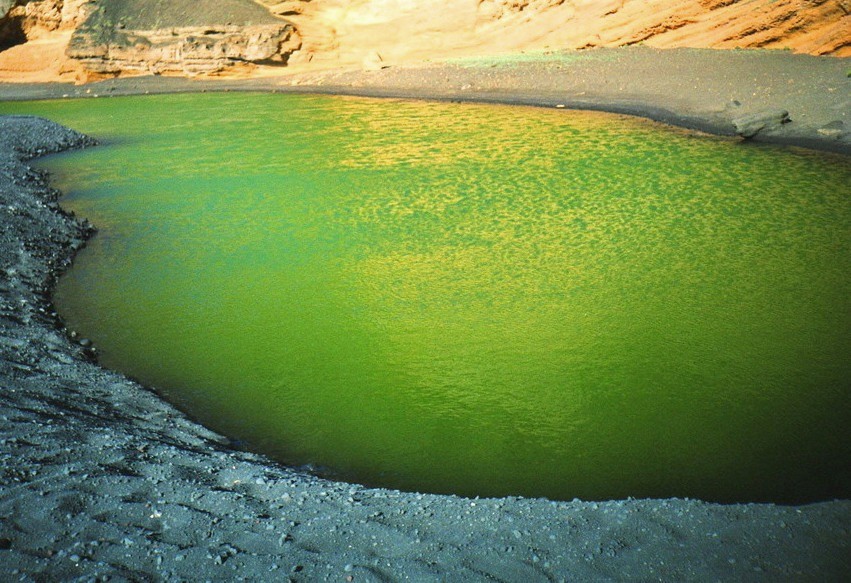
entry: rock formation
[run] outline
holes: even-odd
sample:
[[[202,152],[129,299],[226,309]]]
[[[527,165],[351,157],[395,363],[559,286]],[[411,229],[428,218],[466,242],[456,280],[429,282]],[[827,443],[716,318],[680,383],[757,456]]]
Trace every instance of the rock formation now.
[[[698,48],[761,48],[786,49],[818,55],[851,56],[851,0],[422,0],[415,3],[402,0],[315,0],[301,4],[290,17],[304,38],[303,53],[311,53],[313,62],[326,60],[349,64],[359,64],[368,53],[378,52],[389,62],[463,56],[489,55],[532,50],[552,50],[626,46],[640,43],[659,48],[689,47]]]
[[[176,73],[189,75],[217,73],[239,64],[286,64],[289,54],[300,46],[300,40],[291,24],[272,15],[259,6],[245,0],[203,1],[173,0],[153,11],[150,0],[127,0],[98,6],[72,36],[67,52],[70,57],[79,61],[88,72],[103,75],[126,73]]]
[[[90,0],[0,0],[0,78],[23,81],[32,80],[56,80],[75,73],[80,66],[65,56],[65,49],[72,33],[85,19],[87,12],[84,7]]]
[[[851,56],[851,0],[417,0],[80,0],[0,0],[0,79],[42,72],[43,80],[55,79],[62,71],[85,70],[83,78],[123,73],[208,74],[260,65],[287,64],[315,67],[360,66],[378,53],[382,67],[409,61],[510,53],[645,44],[653,47],[744,48],[785,49],[820,55]]]
[[[74,28],[82,22],[84,13],[82,7],[89,0],[40,0],[36,1],[20,0],[0,0],[0,49],[6,49],[19,44],[42,38],[57,30]]]
[[[770,131],[778,128],[787,123],[791,122],[788,111],[784,110],[772,110],[770,111],[763,111],[733,119],[732,123],[737,134],[742,137],[748,139],[752,138],[762,131]]]

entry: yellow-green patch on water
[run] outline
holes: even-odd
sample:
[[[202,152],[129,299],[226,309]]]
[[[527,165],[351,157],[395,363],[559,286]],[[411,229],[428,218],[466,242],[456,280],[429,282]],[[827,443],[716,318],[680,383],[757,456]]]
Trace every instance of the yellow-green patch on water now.
[[[64,193],[63,206],[91,220],[100,230],[59,284],[54,298],[67,325],[95,341],[103,363],[153,386],[201,421],[287,463],[311,465],[330,475],[382,486],[470,495],[517,494],[558,498],[695,497],[707,499],[799,501],[849,496],[851,407],[851,201],[851,166],[843,156],[734,143],[618,116],[527,108],[305,96],[211,94],[0,104],[0,111],[43,115],[99,138],[104,146],[52,157],[43,163]]]

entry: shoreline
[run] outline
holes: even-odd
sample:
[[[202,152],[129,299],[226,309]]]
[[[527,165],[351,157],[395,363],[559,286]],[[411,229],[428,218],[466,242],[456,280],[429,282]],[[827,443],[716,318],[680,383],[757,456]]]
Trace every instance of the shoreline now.
[[[767,126],[745,142],[775,144],[851,155],[851,58],[808,56],[781,51],[689,49],[652,49],[645,46],[533,55],[516,63],[509,57],[431,62],[367,71],[353,68],[295,72],[248,78],[121,77],[82,85],[66,83],[0,83],[0,101],[87,98],[172,93],[244,91],[343,95],[375,98],[439,100],[598,111],[642,117],[660,123],[720,136],[736,137],[735,120],[787,111],[792,122]]]
[[[330,481],[274,463],[259,455],[231,449],[228,440],[191,421],[150,390],[88,361],[84,348],[70,341],[59,328],[46,294],[54,277],[84,243],[88,229],[64,214],[56,203],[59,194],[24,161],[39,155],[91,144],[79,134],[42,119],[0,117],[0,210],[7,230],[0,235],[0,336],[0,378],[6,394],[0,410],[4,422],[0,439],[3,478],[0,488],[0,572],[5,580],[65,579],[95,577],[235,580],[242,577],[332,581],[431,580],[651,580],[841,581],[851,568],[851,501],[841,500],[788,507],[771,504],[717,504],[685,499],[552,502],[525,498],[476,499],[404,492]],[[359,91],[398,91],[384,86],[289,85],[291,91],[336,93],[340,87]],[[111,94],[145,92],[144,84],[163,80],[120,79]],[[434,98],[484,101],[485,93],[455,90]],[[371,73],[334,72],[323,78],[329,81],[370,78]],[[236,81],[234,87],[218,85],[219,90],[257,90],[257,82]],[[537,106],[569,105],[545,95]],[[0,86],[0,98],[7,98],[7,86]]]

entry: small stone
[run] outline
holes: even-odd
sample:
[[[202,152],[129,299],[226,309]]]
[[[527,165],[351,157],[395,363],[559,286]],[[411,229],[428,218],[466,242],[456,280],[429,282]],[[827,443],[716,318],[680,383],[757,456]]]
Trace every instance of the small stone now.
[[[844,122],[840,120],[835,120],[823,126],[817,130],[817,133],[826,137],[830,137],[837,138],[841,137],[845,131]]]

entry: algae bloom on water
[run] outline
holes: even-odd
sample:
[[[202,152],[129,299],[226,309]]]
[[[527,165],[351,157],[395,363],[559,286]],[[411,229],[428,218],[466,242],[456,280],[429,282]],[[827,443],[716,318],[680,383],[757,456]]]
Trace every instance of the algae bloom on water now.
[[[312,466],[326,475],[388,487],[483,496],[512,494],[587,499],[684,496],[715,500],[803,501],[850,495],[851,379],[851,168],[847,158],[799,150],[747,146],[617,116],[523,108],[323,97],[242,94],[169,96],[3,105],[4,110],[42,114],[102,139],[103,147],[53,157],[44,163],[66,195],[63,205],[92,221],[100,230],[60,282],[54,298],[68,325],[96,342],[103,363],[153,386],[197,419],[287,463]]]

